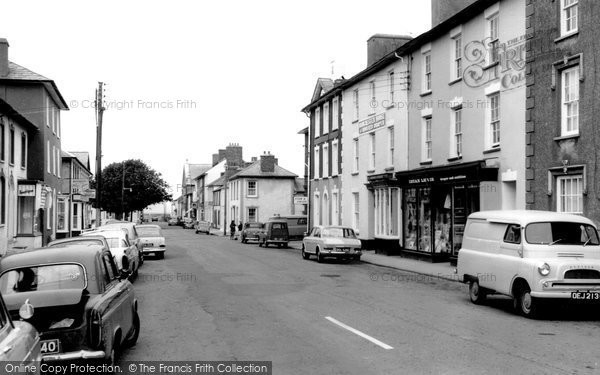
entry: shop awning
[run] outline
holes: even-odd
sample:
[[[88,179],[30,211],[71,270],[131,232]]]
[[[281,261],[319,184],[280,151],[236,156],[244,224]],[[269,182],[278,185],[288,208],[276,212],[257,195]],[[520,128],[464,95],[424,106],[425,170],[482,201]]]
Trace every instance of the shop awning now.
[[[424,168],[408,171],[396,172],[395,177],[399,186],[408,186],[427,185],[448,183],[449,184],[467,182],[490,181],[497,181],[498,177],[498,168],[486,166],[485,160],[455,164],[446,165],[428,168]]]

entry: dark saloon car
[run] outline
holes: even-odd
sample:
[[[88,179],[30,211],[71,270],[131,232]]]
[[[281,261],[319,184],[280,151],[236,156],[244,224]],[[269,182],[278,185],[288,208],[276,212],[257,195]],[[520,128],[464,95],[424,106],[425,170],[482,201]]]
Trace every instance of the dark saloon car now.
[[[264,224],[257,222],[252,223],[245,223],[243,229],[241,233],[241,242],[246,243],[249,241],[259,241],[260,235],[259,235],[264,226]]]
[[[263,246],[267,247],[271,244],[276,245],[279,247],[287,247],[289,240],[289,236],[287,224],[286,220],[271,220],[265,223],[259,234],[259,246]]]
[[[140,328],[140,322],[137,310],[138,304],[132,285],[128,280],[126,272],[119,274],[110,250],[104,246],[71,244],[67,246],[35,249],[7,256],[0,261],[0,290],[13,319],[23,318],[34,326],[41,335],[42,361],[101,360],[111,364],[121,350],[136,343]]]
[[[26,322],[17,320],[12,320],[7,309],[0,295],[0,364],[6,364],[10,363],[20,367],[23,371],[18,374],[39,374],[39,368],[38,364],[40,359],[40,339],[37,330],[30,324]]]

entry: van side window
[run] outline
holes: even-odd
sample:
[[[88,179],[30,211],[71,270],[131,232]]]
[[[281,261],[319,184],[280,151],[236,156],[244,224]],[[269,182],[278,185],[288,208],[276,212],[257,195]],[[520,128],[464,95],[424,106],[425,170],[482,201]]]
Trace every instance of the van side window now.
[[[504,242],[508,243],[519,244],[521,243],[521,229],[520,225],[510,224],[507,228],[504,237]]]

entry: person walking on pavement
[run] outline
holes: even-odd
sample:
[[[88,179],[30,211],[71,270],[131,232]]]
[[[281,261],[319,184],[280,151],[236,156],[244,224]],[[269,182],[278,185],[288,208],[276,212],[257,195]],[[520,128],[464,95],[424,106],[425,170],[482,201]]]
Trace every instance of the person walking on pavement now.
[[[236,229],[236,225],[234,220],[232,220],[230,224],[230,239],[234,239]]]

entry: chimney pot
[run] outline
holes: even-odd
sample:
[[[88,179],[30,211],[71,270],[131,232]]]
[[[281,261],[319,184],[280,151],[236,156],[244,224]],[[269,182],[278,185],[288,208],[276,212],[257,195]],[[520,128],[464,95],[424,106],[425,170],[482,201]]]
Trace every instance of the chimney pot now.
[[[8,75],[9,74],[9,70],[8,51],[9,45],[8,41],[4,38],[0,38],[0,77],[4,77]]]

